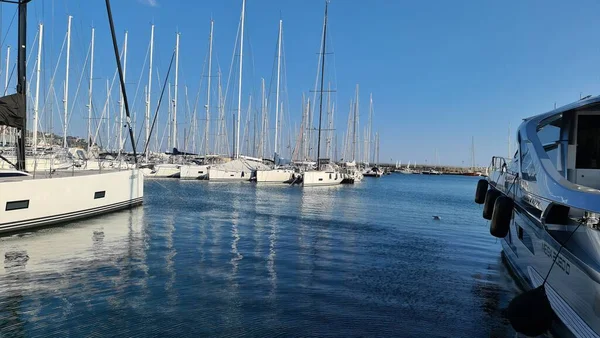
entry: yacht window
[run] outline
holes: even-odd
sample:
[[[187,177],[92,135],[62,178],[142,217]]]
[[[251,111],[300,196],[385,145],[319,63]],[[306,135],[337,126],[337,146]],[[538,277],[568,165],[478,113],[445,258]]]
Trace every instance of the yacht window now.
[[[536,170],[527,146],[526,144],[520,144],[521,156],[521,176],[524,180],[531,181],[536,181]]]
[[[577,141],[576,164],[576,168],[583,169],[600,169],[600,115],[579,115],[577,126]]]

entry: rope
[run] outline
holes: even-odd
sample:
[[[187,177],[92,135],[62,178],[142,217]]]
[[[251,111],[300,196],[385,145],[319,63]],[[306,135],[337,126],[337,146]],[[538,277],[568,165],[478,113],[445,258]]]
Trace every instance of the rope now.
[[[567,239],[564,243],[562,243],[556,255],[553,260],[552,264],[542,284],[542,287],[546,282],[558,258],[561,251],[564,247],[567,244],[574,234],[585,221],[585,219],[582,219],[575,229],[572,231]]]

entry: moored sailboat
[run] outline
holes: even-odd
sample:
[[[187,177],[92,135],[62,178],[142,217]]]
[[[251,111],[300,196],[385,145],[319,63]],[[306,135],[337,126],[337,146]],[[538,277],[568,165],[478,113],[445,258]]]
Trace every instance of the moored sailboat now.
[[[59,172],[52,177],[35,177],[31,175],[13,175],[0,177],[0,204],[6,207],[0,215],[0,232],[14,231],[39,226],[55,224],[75,219],[89,217],[141,204],[143,200],[143,177],[137,168],[131,170],[95,172],[95,171]],[[26,171],[25,145],[26,129],[26,55],[27,1],[19,1],[18,6],[18,29],[19,51],[17,59],[17,72],[18,78],[17,93],[0,98],[0,124],[17,128],[17,159],[14,173],[18,174]],[[114,47],[127,116],[129,121],[129,108],[127,102],[121,65],[115,37],[109,0],[106,0],[107,8],[112,34]],[[135,148],[131,126],[127,122],[134,152]]]

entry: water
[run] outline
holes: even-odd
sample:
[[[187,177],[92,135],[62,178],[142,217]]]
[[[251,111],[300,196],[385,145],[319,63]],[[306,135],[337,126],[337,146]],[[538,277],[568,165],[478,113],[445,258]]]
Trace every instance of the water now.
[[[15,252],[29,255],[29,260],[6,261],[0,271],[0,336],[13,337],[53,336],[57,337],[130,336],[190,337],[205,336],[302,336],[515,337],[502,311],[518,291],[500,258],[500,243],[490,236],[479,206],[472,203],[477,178],[465,177],[406,175],[395,174],[378,179],[368,178],[356,185],[305,189],[285,186],[258,186],[248,183],[181,182],[174,180],[146,181],[144,207],[57,227],[0,238],[0,254]],[[433,220],[432,215],[439,215],[442,220]]]

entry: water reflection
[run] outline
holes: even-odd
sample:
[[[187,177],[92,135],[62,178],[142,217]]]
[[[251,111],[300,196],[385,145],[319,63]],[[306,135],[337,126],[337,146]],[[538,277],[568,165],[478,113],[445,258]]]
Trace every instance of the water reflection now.
[[[147,182],[144,207],[103,217],[0,239],[0,252],[5,259],[0,270],[0,327],[3,336],[149,336],[172,337],[224,336],[481,336],[510,334],[505,322],[496,317],[514,293],[498,262],[499,246],[488,234],[477,207],[471,204],[472,186],[451,178],[434,178],[436,183],[427,185],[427,177],[392,177],[348,187],[305,189],[294,187],[265,187],[248,184],[213,184],[174,181]],[[445,221],[436,223],[428,220],[432,204]]]

